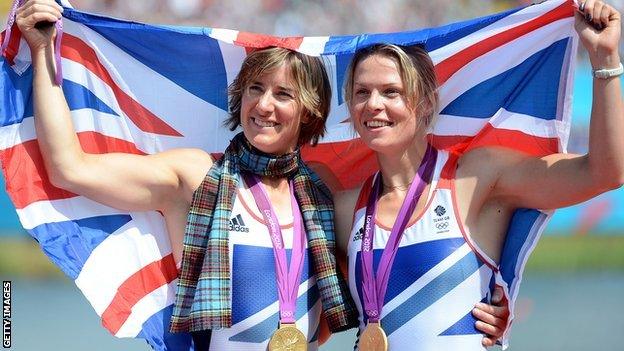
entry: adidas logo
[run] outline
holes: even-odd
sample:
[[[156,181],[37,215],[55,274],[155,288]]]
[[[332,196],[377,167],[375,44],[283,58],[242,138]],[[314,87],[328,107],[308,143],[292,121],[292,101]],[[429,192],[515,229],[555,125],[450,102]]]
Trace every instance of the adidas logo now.
[[[229,231],[234,231],[248,233],[249,229],[245,224],[241,215],[239,214],[235,217],[230,219],[229,226]]]
[[[362,227],[354,234],[353,239],[354,242],[360,240],[362,240],[364,233],[364,227]]]

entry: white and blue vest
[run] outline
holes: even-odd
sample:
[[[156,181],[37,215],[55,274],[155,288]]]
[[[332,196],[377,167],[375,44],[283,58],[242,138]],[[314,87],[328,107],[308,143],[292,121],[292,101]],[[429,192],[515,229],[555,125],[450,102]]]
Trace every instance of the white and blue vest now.
[[[458,218],[452,177],[440,177],[443,171],[454,174],[455,162],[449,162],[449,153],[439,151],[425,209],[416,220],[409,223],[403,234],[391,271],[381,316],[381,324],[388,337],[389,350],[419,350],[428,351],[451,350],[485,350],[481,343],[483,336],[475,327],[476,320],[471,313],[476,303],[489,301],[498,270],[494,262],[485,256],[471,240]],[[361,282],[361,244],[367,200],[372,188],[372,176],[363,186],[356,208],[348,250],[348,264],[349,286],[359,311],[360,334],[365,326]],[[375,272],[391,230],[376,222],[373,246],[374,268]]]
[[[247,351],[266,351],[269,339],[278,326],[279,318],[279,308],[273,249],[268,230],[251,194],[243,188],[243,182],[239,181],[239,185],[231,213],[229,232],[229,248],[231,281],[232,327],[211,331],[210,350]],[[310,259],[309,251],[307,251],[304,260],[304,266],[300,282],[296,310],[296,325],[308,339],[308,350],[313,351],[318,350],[319,323],[321,312],[321,301]],[[292,217],[285,223],[280,219],[281,228],[285,246],[289,259],[293,241],[293,222]]]

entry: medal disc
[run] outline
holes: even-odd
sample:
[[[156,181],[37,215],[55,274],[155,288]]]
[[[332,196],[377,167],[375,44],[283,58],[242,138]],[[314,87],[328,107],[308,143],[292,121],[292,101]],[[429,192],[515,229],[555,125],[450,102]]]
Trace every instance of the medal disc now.
[[[376,322],[369,322],[359,338],[358,349],[361,351],[388,351],[388,344],[387,337],[384,331],[381,327],[380,323]]]
[[[275,331],[270,340],[268,346],[268,351],[307,351],[307,341],[305,335],[293,324],[281,324],[279,328]]]

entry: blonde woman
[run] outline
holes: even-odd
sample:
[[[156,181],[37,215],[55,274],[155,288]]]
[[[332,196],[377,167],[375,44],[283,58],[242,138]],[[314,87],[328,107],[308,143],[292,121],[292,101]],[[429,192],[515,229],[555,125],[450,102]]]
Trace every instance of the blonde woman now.
[[[354,54],[346,83],[346,96],[354,126],[364,143],[376,153],[380,171],[358,190],[336,195],[339,247],[348,252],[349,284],[360,314],[360,335],[357,347],[361,350],[477,350],[483,348],[480,332],[473,327],[475,319],[470,313],[474,306],[488,300],[496,275],[506,232],[513,213],[518,208],[554,209],[578,203],[620,186],[624,181],[624,113],[618,76],[622,73],[618,48],[620,37],[620,14],[602,1],[589,0],[580,4],[575,20],[577,32],[594,68],[593,99],[589,151],[586,155],[556,154],[538,158],[500,147],[483,147],[458,155],[434,149],[427,141],[426,132],[432,123],[437,101],[435,72],[431,60],[423,49],[416,47],[403,48],[392,45],[376,45]],[[500,332],[476,321],[488,334]],[[444,216],[444,231],[436,226]],[[497,320],[485,318],[486,322],[495,325]],[[342,235],[350,228],[350,235]]]

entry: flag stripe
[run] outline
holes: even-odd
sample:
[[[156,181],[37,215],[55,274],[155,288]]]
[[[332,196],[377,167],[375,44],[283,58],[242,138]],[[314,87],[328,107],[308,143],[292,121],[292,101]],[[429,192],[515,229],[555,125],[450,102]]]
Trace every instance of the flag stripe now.
[[[502,146],[514,149],[535,156],[545,156],[559,151],[559,140],[556,138],[544,138],[532,135],[528,135],[520,131],[514,130],[496,128],[488,123],[477,136],[470,136],[452,135],[448,136],[434,135],[429,135],[430,139],[435,146],[442,149],[453,150],[464,152],[484,146]]]
[[[443,109],[451,102],[477,85],[487,80],[502,74],[522,64],[536,52],[546,50],[553,42],[569,38],[569,33],[564,32],[570,25],[574,21],[570,18],[551,23],[540,28],[532,32],[530,36],[526,36],[523,40],[514,40],[490,51],[473,60],[460,69],[441,86],[439,90],[440,108]],[[500,60],[499,57],[505,57],[505,60]],[[475,71],[482,74],[474,74]]]
[[[133,221],[126,224],[110,235],[97,246],[92,249],[88,258],[84,262],[80,273],[75,282],[92,304],[98,315],[102,315],[114,299],[118,292],[118,288],[128,279],[145,266],[153,262],[158,261],[170,254],[171,250],[168,246],[168,237],[165,231],[163,216],[156,212],[131,213]]]
[[[502,106],[508,110],[545,119],[557,119],[557,99],[559,92],[561,69],[560,64],[568,46],[568,38],[555,42],[549,47],[534,54],[522,63],[508,70],[473,87],[454,100],[442,110],[441,114],[457,115],[476,118],[491,118]],[[542,76],[544,80],[533,79],[534,76]],[[479,105],[470,103],[470,101],[480,101]],[[509,96],[514,96],[510,101]],[[482,99],[485,95],[488,99]]]
[[[171,282],[158,288],[146,295],[132,307],[132,312],[121,328],[118,331],[114,336],[121,337],[137,337],[146,327],[149,331],[149,324],[152,316],[162,312],[162,306],[172,305],[174,301],[175,292],[177,284],[177,278]],[[169,319],[166,319],[157,327],[160,333],[151,337],[160,337],[165,341],[155,345],[167,345],[167,350],[177,349],[186,345],[184,336],[188,336],[188,333],[180,333],[172,334],[168,332]],[[180,345],[173,345],[173,342],[184,342]]]
[[[25,229],[30,230],[46,223],[52,223],[78,219],[117,214],[124,214],[124,211],[112,208],[80,196],[66,199],[34,202],[23,208],[16,211],[21,222]]]
[[[93,249],[99,245],[106,237],[131,221],[131,216],[125,215],[114,215],[94,217],[60,222],[46,223],[33,228],[30,232],[33,237],[37,240],[50,259],[62,269],[64,273],[73,279],[77,278],[83,266],[83,262],[87,260]]]
[[[556,8],[537,18],[514,28],[479,42],[463,50],[439,63],[436,67],[436,72],[438,79],[440,85],[446,82],[448,78],[460,69],[467,63],[493,49],[543,26],[554,21],[572,16],[573,14],[571,5],[566,2]]]
[[[181,136],[181,134],[175,130],[123,91],[114,81],[106,69],[99,60],[95,51],[80,39],[66,32],[63,36],[63,42],[61,52],[62,56],[73,61],[81,64],[96,75],[110,86],[121,108],[124,112],[141,130],[154,133],[173,136]]]
[[[148,294],[160,287],[169,283],[177,278],[178,272],[172,254],[169,254],[161,259],[145,266],[127,279],[120,285],[115,296],[102,315],[102,321],[105,328],[109,330],[112,334],[116,334],[131,314],[133,306]]]
[[[133,59],[198,97],[223,110],[227,110],[227,86],[222,78],[226,75],[225,65],[218,41],[210,37],[208,33],[201,30],[149,30],[137,31],[136,35],[131,38],[124,35],[125,27],[123,22],[122,25],[92,25],[88,27],[106,40],[114,42],[117,48],[121,50]],[[172,58],[185,64],[171,65]],[[197,81],[197,75],[206,76],[205,80]],[[70,19],[76,13],[71,11],[67,15]],[[152,55],[153,52],[167,53],[160,55]],[[150,43],[150,45],[137,45],[137,43]],[[168,44],[173,42],[178,44],[174,47]],[[189,71],[188,66],[197,68]]]

